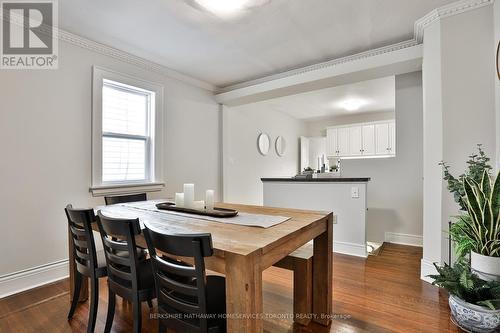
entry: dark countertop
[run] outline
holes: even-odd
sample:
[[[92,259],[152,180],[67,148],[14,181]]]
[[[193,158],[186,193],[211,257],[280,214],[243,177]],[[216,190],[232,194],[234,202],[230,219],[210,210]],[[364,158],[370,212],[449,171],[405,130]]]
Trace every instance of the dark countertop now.
[[[261,178],[262,183],[263,182],[366,182],[370,181],[371,178],[367,177],[363,178],[349,178],[343,177],[321,178],[293,178],[289,177],[291,178]]]

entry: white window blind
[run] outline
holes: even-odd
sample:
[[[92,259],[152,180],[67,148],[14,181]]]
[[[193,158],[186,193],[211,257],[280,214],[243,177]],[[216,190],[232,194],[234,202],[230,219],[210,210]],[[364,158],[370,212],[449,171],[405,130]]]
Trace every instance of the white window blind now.
[[[152,143],[151,132],[151,108],[154,92],[104,79],[102,89],[102,183],[142,182],[151,180],[151,147]]]

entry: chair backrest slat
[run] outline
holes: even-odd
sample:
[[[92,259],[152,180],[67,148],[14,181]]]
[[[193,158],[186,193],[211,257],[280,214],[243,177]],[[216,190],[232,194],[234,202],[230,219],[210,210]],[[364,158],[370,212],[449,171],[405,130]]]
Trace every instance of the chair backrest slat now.
[[[174,313],[201,315],[196,317],[197,326],[194,331],[207,332],[207,294],[206,275],[204,258],[213,255],[212,239],[210,234],[174,235],[166,234],[160,231],[151,229],[146,226],[144,233],[153,265],[159,312],[165,311],[165,314]],[[185,266],[168,261],[160,256],[162,254],[194,258],[194,267]],[[192,322],[177,320],[177,324],[184,325],[183,329],[193,331]]]
[[[147,196],[146,193],[136,193],[138,194],[134,194],[115,196],[107,196],[105,197],[105,201],[106,205],[110,205],[115,204],[132,202],[145,201],[147,200]]]
[[[75,209],[70,205],[66,205],[65,212],[67,217],[69,229],[71,234],[71,239],[73,246],[73,254],[77,265],[76,267],[80,273],[88,276],[94,274],[97,267],[97,257],[94,239],[92,231],[92,225],[96,220],[96,219],[93,209]]]
[[[73,237],[73,241],[74,245],[75,246],[83,250],[84,249],[88,249],[88,242],[85,240]]]
[[[86,261],[90,259],[90,255],[89,257],[88,253],[80,251],[76,246],[75,249],[75,250],[78,258]]]
[[[86,236],[85,230],[83,226],[79,227],[75,225],[77,223],[73,222],[70,226],[70,228],[74,238],[81,237],[87,238]]]
[[[160,273],[156,275],[159,288],[165,288],[168,290],[175,290],[181,293],[181,294],[196,297],[198,293],[198,289],[194,286],[187,285],[183,283],[179,283],[179,282],[173,279],[168,277],[161,273]]]
[[[130,262],[130,258],[127,256],[121,256],[114,254],[111,252],[107,252],[106,255],[110,263],[115,265],[126,266],[130,267],[131,263]]]
[[[136,248],[135,236],[141,233],[139,219],[123,219],[107,217],[98,210],[97,217],[97,221],[104,249],[108,270],[108,279],[118,284],[122,284],[123,280],[130,282],[130,287],[135,290],[138,290],[139,271],[138,273],[139,260]],[[113,240],[112,236],[120,240]],[[121,251],[120,257],[116,253]]]
[[[160,271],[171,274],[179,276],[195,278],[196,276],[196,270],[194,267],[190,266],[184,266],[176,264],[172,262],[169,262],[159,257],[152,258],[152,260],[154,260],[156,265],[158,265]]]
[[[125,270],[116,268],[117,267],[111,264],[111,265],[106,266],[108,267],[108,276],[113,275],[113,278],[110,279],[114,280],[114,277],[117,277],[124,280],[128,281],[132,281],[133,278],[131,273],[126,271]]]
[[[111,249],[117,251],[128,251],[128,247],[126,243],[113,240],[108,237],[107,237],[103,239],[103,244],[110,248]]]
[[[164,303],[173,309],[180,312],[188,314],[200,314],[201,312],[199,306],[189,303],[184,300],[181,300],[172,296],[163,289],[159,293],[158,301]]]

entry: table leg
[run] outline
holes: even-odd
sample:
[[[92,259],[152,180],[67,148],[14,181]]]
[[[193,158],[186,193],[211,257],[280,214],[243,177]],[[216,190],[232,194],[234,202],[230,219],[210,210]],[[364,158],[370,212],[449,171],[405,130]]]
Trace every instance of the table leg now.
[[[309,260],[305,260],[295,264],[293,268],[294,277],[293,280],[293,301],[294,321],[304,326],[308,325],[310,321],[309,317],[312,312],[312,287],[313,283],[312,280],[313,276],[312,269],[312,258]]]
[[[331,213],[325,221],[327,226],[326,231],[314,239],[313,272],[313,321],[326,326],[331,322],[332,304],[332,272],[333,231],[333,216]]]
[[[227,333],[259,333],[263,332],[263,320],[262,315],[263,311],[262,288],[262,272],[260,266],[259,258],[254,255],[244,256],[233,254],[226,254],[226,304],[228,317],[227,322]]]
[[[69,251],[68,255],[69,259],[69,273],[70,291],[69,295],[71,300],[73,296],[74,287],[75,283],[75,274],[76,266],[74,262],[73,244],[71,231],[68,225],[68,247]],[[81,287],[79,301],[82,302],[86,301],[88,298],[88,278],[82,275],[82,285]]]

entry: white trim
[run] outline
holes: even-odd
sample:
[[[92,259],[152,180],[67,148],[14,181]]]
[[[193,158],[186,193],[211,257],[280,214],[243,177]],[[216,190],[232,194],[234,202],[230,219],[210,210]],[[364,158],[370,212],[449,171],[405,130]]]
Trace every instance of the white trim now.
[[[150,103],[154,105],[154,111],[149,116],[152,123],[150,133],[150,160],[147,166],[148,181],[145,185],[143,180],[141,185],[147,186],[154,185],[159,183],[163,184],[163,161],[164,131],[165,129],[163,117],[164,113],[164,88],[161,84],[144,80],[130,75],[124,74],[97,66],[93,66],[92,72],[92,167],[91,192],[95,195],[102,195],[95,190],[105,188],[124,189],[128,187],[138,185],[133,182],[129,182],[121,184],[104,184],[102,180],[102,89],[104,80],[110,80],[149,91],[154,95],[154,100]]]
[[[218,87],[216,91],[218,95],[232,91],[281,79],[303,75],[310,72],[319,71],[345,64],[385,54],[389,54],[401,50],[413,47],[423,43],[423,39],[424,31],[427,26],[443,18],[459,14],[488,5],[493,4],[496,0],[461,0],[435,9],[416,21],[414,24],[414,37],[409,40],[355,54],[308,66],[270,75],[259,78],[222,87]],[[218,100],[223,102],[223,97]]]
[[[141,68],[145,70],[160,74],[179,81],[213,92],[216,90],[215,85],[182,73],[144,58],[90,39],[71,33],[60,28],[54,28],[54,38],[81,48],[95,52]],[[13,20],[8,18],[6,14],[0,16],[0,21],[7,20],[15,24],[22,25],[23,20]],[[43,32],[52,30],[52,27],[44,25],[41,31]]]
[[[422,258],[421,261],[421,280],[425,281],[429,283],[432,283],[433,281],[432,279],[427,276],[433,274],[431,275],[439,274],[432,263]]]
[[[238,105],[255,102],[266,99],[294,94],[340,85],[394,75],[404,74],[421,70],[422,62],[422,45],[411,43],[369,51],[348,57],[345,61],[341,59],[334,63],[329,62],[318,64],[318,68],[311,66],[302,71],[299,70],[264,78],[259,84],[251,80],[250,85],[240,84],[240,88],[215,94],[215,98],[217,102],[230,106]]]
[[[333,246],[333,252],[338,253],[349,255],[366,258],[368,257],[366,244],[359,244],[347,242],[334,241]]]
[[[59,261],[8,274],[0,276],[0,299],[20,292],[53,282],[69,277],[69,266],[68,259],[64,259]]]
[[[464,0],[460,1],[457,1],[441,7],[439,7],[433,10],[426,15],[416,21],[414,25],[414,40],[419,43],[422,43],[424,38],[424,32],[425,28],[433,23],[442,19],[448,17],[459,14],[482,7],[488,5],[493,4],[496,0]]]
[[[137,193],[150,192],[157,192],[162,190],[165,186],[165,184],[160,182],[160,183],[135,184],[121,185],[113,185],[95,186],[91,187],[89,191],[91,192],[94,197],[97,197],[109,195],[113,195]]]
[[[295,76],[336,66],[347,63],[361,60],[407,48],[415,46],[419,44],[413,39],[378,48],[332,60],[315,64],[308,66],[287,71],[280,73],[274,74],[256,79],[235,84],[229,86],[221,87],[217,90],[218,94],[251,86],[267,82],[289,77]]]
[[[406,234],[400,233],[389,232],[385,232],[385,242],[393,243],[398,244],[414,246],[422,247],[423,245],[423,236],[419,235]]]
[[[136,66],[152,72],[159,73],[168,77],[218,94],[262,83],[315,71],[362,59],[373,57],[381,54],[388,53],[415,46],[423,42],[424,31],[427,26],[443,18],[459,14],[488,5],[493,4],[496,0],[461,0],[435,9],[416,21],[414,24],[414,37],[409,40],[389,45],[344,57],[312,65],[243,82],[222,87],[218,87],[213,84],[195,78],[149,60],[115,48],[69,32],[59,28],[54,32],[58,39],[68,43]],[[0,16],[0,20],[5,19]]]

